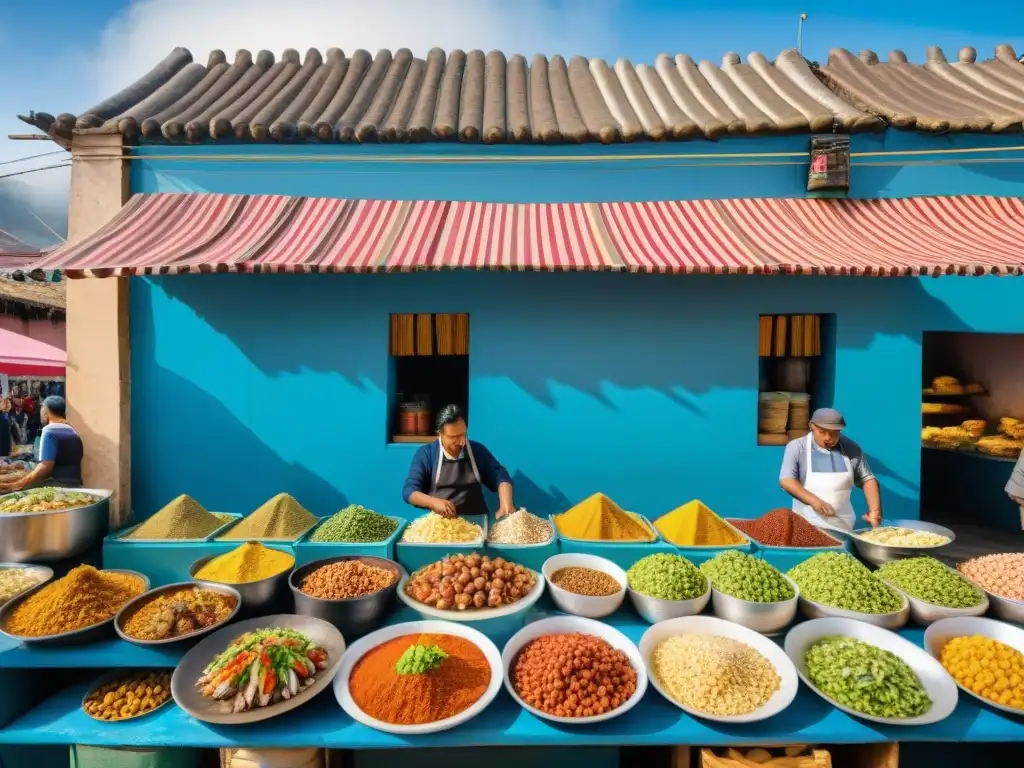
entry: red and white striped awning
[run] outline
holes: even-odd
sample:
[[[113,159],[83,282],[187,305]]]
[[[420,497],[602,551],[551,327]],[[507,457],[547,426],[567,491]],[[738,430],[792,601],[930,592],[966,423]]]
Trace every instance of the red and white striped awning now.
[[[1024,271],[1024,202],[1017,198],[953,197],[886,200],[788,199],[741,199],[634,203],[508,204],[441,201],[390,201],[217,194],[155,194],[134,196],[114,219],[82,242],[60,248],[33,265],[46,269],[63,269],[71,277],[206,272],[362,272],[465,269],[564,271],[615,270],[664,273],[763,273],[863,275],[1020,274]]]

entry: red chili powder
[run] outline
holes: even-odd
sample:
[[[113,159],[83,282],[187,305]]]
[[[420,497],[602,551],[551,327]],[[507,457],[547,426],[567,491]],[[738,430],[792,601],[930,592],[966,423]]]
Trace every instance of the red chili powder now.
[[[820,530],[788,508],[776,508],[753,520],[732,520],[733,524],[740,530],[763,545],[805,548],[838,547],[840,542]]]

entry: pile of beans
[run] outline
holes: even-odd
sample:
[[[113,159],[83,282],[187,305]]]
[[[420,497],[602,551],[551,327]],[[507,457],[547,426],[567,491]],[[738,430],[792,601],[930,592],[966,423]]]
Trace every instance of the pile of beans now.
[[[1024,710],[1024,653],[988,637],[975,635],[952,638],[941,650],[940,659],[943,666],[958,683],[981,697],[1002,705]]]
[[[414,573],[405,586],[406,594],[419,602],[443,610],[459,610],[493,608],[511,604],[526,596],[536,584],[536,577],[531,570],[500,557],[494,559],[474,553],[469,555],[457,554],[427,566]]]
[[[1024,553],[1006,553],[983,556],[973,559],[959,565],[959,570],[969,579],[984,590],[1001,597],[1012,600],[1024,601]]]
[[[565,567],[554,572],[551,577],[551,583],[555,586],[578,595],[601,597],[614,595],[623,589],[618,581],[608,574],[595,569],[583,567]]]
[[[125,720],[146,714],[167,701],[171,695],[170,686],[171,672],[135,672],[99,686],[88,694],[83,704],[86,713],[96,719],[107,721]]]
[[[546,635],[533,640],[522,649],[513,663],[512,676],[514,691],[529,705],[543,712],[560,717],[591,717],[616,709],[636,693],[637,675],[625,654],[600,638],[580,633]]]
[[[840,542],[823,532],[788,508],[776,508],[753,520],[731,520],[735,527],[761,544],[768,546],[807,548],[824,548],[840,546]]]
[[[328,600],[339,600],[367,596],[385,589],[393,584],[397,578],[396,574],[391,570],[367,564],[358,560],[349,560],[327,564],[315,570],[303,579],[300,588],[303,593],[311,597]]]

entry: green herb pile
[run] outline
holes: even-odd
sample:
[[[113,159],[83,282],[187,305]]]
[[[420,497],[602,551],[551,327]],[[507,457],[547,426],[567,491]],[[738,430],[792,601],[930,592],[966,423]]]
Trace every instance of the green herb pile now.
[[[628,587],[639,593],[656,598],[670,600],[685,600],[692,599],[704,594],[708,588],[708,581],[698,568],[682,556],[664,553],[657,553],[645,557],[634,563],[627,572]]]
[[[820,639],[807,650],[805,657],[808,677],[816,688],[827,697],[857,712],[878,717],[895,718],[908,718],[922,715],[931,708],[932,702],[912,669],[895,654],[864,642],[848,637],[833,636]]]
[[[417,674],[423,674],[439,667],[448,656],[441,648],[435,645],[430,647],[420,644],[408,647],[397,662],[395,668],[397,673],[402,675]]]
[[[778,570],[762,559],[734,550],[728,550],[705,562],[700,566],[700,570],[718,591],[742,600],[760,603],[782,602],[794,598],[795,591]]]
[[[835,608],[857,612],[875,614],[891,613],[901,609],[903,602],[898,593],[878,578],[861,563],[847,553],[825,552],[816,555],[792,568],[787,574],[798,586],[803,597],[811,601]]]
[[[948,568],[932,557],[915,557],[890,562],[883,565],[876,572],[876,576],[912,596],[933,605],[950,608],[967,608],[979,605],[984,599],[982,592],[963,576]]]
[[[399,525],[397,521],[359,505],[350,505],[327,519],[321,524],[309,539],[314,542],[357,543],[368,543],[386,541]]]

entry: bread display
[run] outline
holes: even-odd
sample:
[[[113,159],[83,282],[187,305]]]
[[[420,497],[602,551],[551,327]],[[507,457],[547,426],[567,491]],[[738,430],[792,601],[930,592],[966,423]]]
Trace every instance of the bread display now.
[[[1024,421],[1016,418],[1008,417],[1004,417],[999,420],[997,430],[998,432],[1014,440],[1024,440]]]
[[[950,376],[940,376],[933,379],[932,386],[933,391],[940,394],[964,394],[964,388],[962,384],[957,378]]]
[[[988,425],[987,421],[980,419],[971,419],[963,422],[961,426],[969,435],[971,438],[976,439],[983,437],[987,429]]]
[[[1005,436],[997,435],[998,436],[983,437],[977,441],[976,446],[979,452],[987,455],[1014,459],[1018,458],[1024,449],[1024,440],[1016,440]]]
[[[944,403],[922,402],[922,414],[927,415],[954,415],[967,414],[971,411],[967,406],[953,403]]]

